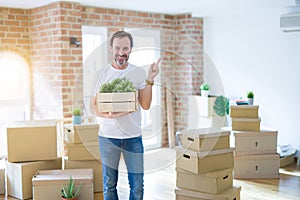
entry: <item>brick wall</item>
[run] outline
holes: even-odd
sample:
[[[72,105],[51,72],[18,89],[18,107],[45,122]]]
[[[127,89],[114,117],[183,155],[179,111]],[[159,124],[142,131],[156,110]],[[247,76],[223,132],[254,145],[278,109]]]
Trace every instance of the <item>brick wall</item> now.
[[[187,123],[187,97],[191,94],[199,94],[198,89],[203,80],[203,65],[202,61],[203,37],[202,27],[203,23],[202,19],[198,18],[194,18],[189,14],[175,15],[171,15],[112,9],[83,6],[77,3],[63,2],[57,2],[52,4],[29,10],[1,8],[1,17],[6,14],[12,12],[12,19],[11,24],[1,24],[0,35],[7,34],[13,31],[6,27],[23,27],[14,35],[10,35],[16,39],[7,42],[8,47],[17,44],[24,36],[23,42],[19,47],[31,55],[31,61],[33,89],[33,106],[32,110],[34,119],[57,117],[71,117],[72,106],[82,104],[82,50],[80,45],[78,48],[69,44],[70,37],[76,37],[81,42],[81,25],[98,26],[103,26],[107,27],[108,33],[108,37],[118,30],[125,28],[130,28],[149,27],[161,30],[161,56],[163,59],[161,64],[162,90],[165,91],[167,82],[170,83],[170,88],[173,95],[173,101],[175,120],[175,130],[186,127]],[[167,144],[167,135],[166,120],[164,120],[163,137],[163,145]],[[21,21],[16,17],[20,15],[24,16],[23,23],[27,22],[26,26],[20,25]],[[162,95],[163,102],[165,102],[165,92]],[[166,105],[162,104],[163,107],[166,112]]]

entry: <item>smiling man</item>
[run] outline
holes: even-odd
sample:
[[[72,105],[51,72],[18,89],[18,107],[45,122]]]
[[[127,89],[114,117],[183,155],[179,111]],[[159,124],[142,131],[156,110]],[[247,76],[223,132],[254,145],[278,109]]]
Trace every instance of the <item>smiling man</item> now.
[[[141,107],[146,110],[150,108],[152,97],[152,86],[154,83],[154,78],[158,75],[159,71],[158,67],[160,60],[151,64],[147,75],[143,68],[135,66],[128,62],[133,45],[133,40],[132,35],[124,31],[118,31],[112,35],[110,42],[110,49],[114,59],[112,63],[102,70],[97,73],[94,94],[91,100],[91,111],[96,114],[100,126],[99,133],[99,140],[100,154],[102,162],[103,183],[104,195],[104,200],[114,200],[118,199],[117,188],[119,160],[122,153],[128,172],[128,179],[130,187],[130,200],[139,200],[143,199],[144,187],[144,149],[142,141],[141,118]],[[133,112],[121,112],[115,113],[98,111],[96,108],[96,95],[103,84],[108,83],[117,78],[122,78],[125,77],[131,81],[138,92],[138,96],[139,105],[137,111]]]

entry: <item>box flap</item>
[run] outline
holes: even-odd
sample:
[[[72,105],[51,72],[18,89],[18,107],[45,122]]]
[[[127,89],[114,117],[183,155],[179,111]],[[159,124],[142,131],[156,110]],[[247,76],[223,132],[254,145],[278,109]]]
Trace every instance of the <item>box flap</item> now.
[[[79,125],[74,125],[74,129],[77,130],[88,129],[92,129],[99,128],[99,124],[95,123],[83,123]]]
[[[201,174],[201,175],[211,178],[215,178],[224,177],[228,175],[233,173],[233,169],[225,169],[223,170],[222,170],[211,172]],[[188,171],[178,167],[176,167],[176,171],[183,173],[195,175],[194,173]],[[199,173],[198,176],[200,175]]]
[[[266,155],[255,155],[239,156],[234,156],[234,160],[274,160],[278,159],[278,160],[280,159],[279,154],[270,154]]]
[[[197,152],[189,150],[187,150],[187,149],[180,146],[176,146],[175,149],[175,150],[184,154],[196,157],[202,158],[206,156],[209,156],[221,154],[229,153],[233,152],[233,148],[222,149],[209,151]]]
[[[192,129],[182,130],[181,133],[183,135],[185,135],[189,137],[198,138],[206,138],[215,137],[226,136],[230,135],[230,131],[216,128],[203,128],[199,129]]]
[[[234,136],[241,137],[258,136],[256,137],[267,136],[275,136],[279,133],[277,131],[265,130],[262,130],[258,131],[232,131],[234,132]]]
[[[57,121],[55,120],[30,120],[26,121],[19,121],[13,122],[8,124],[7,128],[20,128],[20,127],[24,128],[41,127],[56,127]]]
[[[229,107],[232,109],[257,109],[260,107],[257,105],[233,105]]]
[[[262,120],[259,118],[231,118],[233,122],[259,122]]]
[[[74,180],[76,181],[74,182],[78,184],[83,183],[81,184],[88,183],[92,183],[93,181],[93,169],[89,168],[91,169],[76,169],[56,170],[43,170],[37,171],[35,175],[33,176],[32,181],[33,185],[48,185],[57,184],[61,185],[62,183],[66,181],[67,183],[70,178],[71,175]]]

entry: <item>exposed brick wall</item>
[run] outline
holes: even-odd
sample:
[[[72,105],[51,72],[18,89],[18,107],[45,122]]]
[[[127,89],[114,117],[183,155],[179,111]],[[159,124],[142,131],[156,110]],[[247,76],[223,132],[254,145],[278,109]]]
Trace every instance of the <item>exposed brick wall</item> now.
[[[203,44],[202,19],[194,18],[189,14],[175,15],[171,15],[124,10],[111,9],[83,6],[77,3],[65,2],[57,2],[49,5],[29,10],[1,8],[1,17],[12,10],[19,13],[13,14],[12,21],[10,27],[20,26],[25,28],[10,36],[16,40],[7,41],[8,45],[13,45],[18,44],[18,40],[23,37],[23,43],[19,43],[21,49],[26,49],[32,55],[31,60],[33,87],[34,94],[33,99],[33,107],[34,119],[56,117],[70,117],[73,105],[80,105],[82,97],[82,49],[80,45],[78,48],[69,44],[70,37],[76,37],[81,42],[81,25],[98,26],[103,26],[107,27],[109,37],[116,31],[125,28],[130,28],[149,27],[161,30],[161,56],[163,59],[161,63],[162,89],[163,93],[162,98],[165,103],[165,87],[167,82],[170,83],[170,88],[173,94],[173,101],[175,121],[175,130],[187,127],[187,97],[191,94],[199,94],[198,88],[202,82],[203,68],[202,58],[203,56]],[[4,22],[0,21],[1,25],[0,30],[0,36],[12,31],[5,26],[2,26]],[[166,122],[163,129],[163,145],[168,144]],[[23,23],[27,22],[27,26],[22,26],[17,23],[22,23],[16,17],[20,15],[24,15]],[[166,106],[164,103],[163,107],[166,113]],[[76,92],[71,90],[76,87]],[[24,43],[24,38],[28,41]],[[76,97],[72,96],[76,93]]]

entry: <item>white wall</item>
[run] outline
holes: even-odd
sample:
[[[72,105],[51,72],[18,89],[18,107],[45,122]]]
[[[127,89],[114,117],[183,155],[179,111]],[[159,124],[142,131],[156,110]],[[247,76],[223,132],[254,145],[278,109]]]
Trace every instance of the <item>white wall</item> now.
[[[278,144],[290,144],[299,149],[300,147],[300,32],[285,33],[280,30],[279,20],[280,14],[286,10],[271,8],[268,10],[252,10],[245,13],[238,13],[204,18],[204,49],[211,61],[215,66],[221,78],[224,89],[225,95],[233,100],[240,97],[245,98],[247,91],[252,90],[255,95],[254,103],[259,105],[259,114],[261,118],[261,125],[278,130]],[[204,68],[204,76],[208,83],[215,79],[210,69]],[[206,58],[205,65],[211,67]]]

